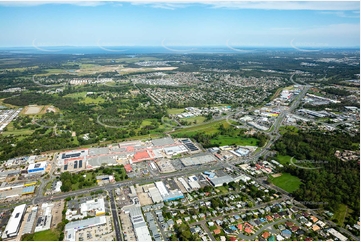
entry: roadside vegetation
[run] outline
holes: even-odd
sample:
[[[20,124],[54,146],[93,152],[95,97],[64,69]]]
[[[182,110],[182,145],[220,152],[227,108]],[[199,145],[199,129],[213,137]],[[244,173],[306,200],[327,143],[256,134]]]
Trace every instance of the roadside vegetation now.
[[[117,181],[121,181],[127,179],[128,177],[125,170],[123,165],[116,165],[118,166],[104,167],[102,166],[94,170],[90,171],[82,171],[78,173],[63,172],[59,178],[62,182],[61,191],[64,192],[72,191],[84,188],[95,186],[97,185],[97,181],[96,177],[102,175],[113,175],[116,182]]]

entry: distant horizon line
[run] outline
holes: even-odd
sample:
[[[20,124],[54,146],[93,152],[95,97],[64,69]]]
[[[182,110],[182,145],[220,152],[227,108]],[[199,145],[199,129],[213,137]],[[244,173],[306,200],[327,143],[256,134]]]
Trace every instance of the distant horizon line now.
[[[1,49],[20,48],[30,48],[37,49],[36,47],[45,47],[54,48],[58,47],[79,48],[91,48],[112,47],[117,47],[115,48],[122,47],[132,48],[145,47],[159,47],[164,48],[164,46],[160,45],[104,45],[100,46],[94,45],[65,45],[51,46],[53,45],[45,46],[39,46],[33,47],[35,46],[29,45],[31,46],[0,46]],[[187,47],[208,48],[221,48],[219,47],[225,48],[229,48],[228,46],[222,45],[170,45],[166,47]],[[263,46],[255,45],[257,46],[245,45],[234,45],[231,47],[252,48],[289,48],[294,49],[294,47],[290,46],[291,45],[281,46]],[[360,46],[326,46],[322,45],[318,46],[301,45],[296,47],[318,48],[326,49],[329,48],[351,48],[353,49],[360,48]]]

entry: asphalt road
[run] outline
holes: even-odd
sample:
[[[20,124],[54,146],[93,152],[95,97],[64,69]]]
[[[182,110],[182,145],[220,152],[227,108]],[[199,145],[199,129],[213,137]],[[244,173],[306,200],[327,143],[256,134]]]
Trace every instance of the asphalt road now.
[[[113,221],[115,233],[116,233],[116,240],[119,241],[123,241],[122,236],[122,232],[120,226],[119,218],[117,213],[116,204],[113,192],[113,190],[108,190],[109,195],[110,199],[110,203],[111,207]]]

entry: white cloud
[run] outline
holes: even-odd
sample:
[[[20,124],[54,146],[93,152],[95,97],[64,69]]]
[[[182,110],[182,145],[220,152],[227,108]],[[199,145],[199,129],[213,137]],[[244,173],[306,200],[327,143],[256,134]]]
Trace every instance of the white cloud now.
[[[106,4],[108,3],[104,1],[48,1],[26,1],[20,0],[22,1],[18,1],[14,0],[16,1],[0,1],[0,6],[19,7],[27,7],[43,5],[48,4],[66,4],[80,6],[90,7],[94,7]]]
[[[271,1],[245,1],[231,2],[233,1],[225,2],[215,2],[209,1],[204,3],[210,5],[214,8],[220,8],[243,9],[258,9],[273,10],[271,9],[278,10],[339,10],[337,11],[344,10],[359,10],[360,7],[359,2],[349,2],[341,1],[337,2],[333,1],[332,2],[320,1],[276,1],[277,2]]]
[[[335,15],[339,17],[346,18],[359,18],[360,16],[359,11],[352,11],[351,14],[348,14],[343,11],[323,11],[318,13],[322,14],[331,15]]]
[[[335,11],[354,10],[359,15],[360,4],[359,1],[285,1],[253,1],[235,0],[231,1],[211,0],[134,0],[126,0],[104,1],[95,1],[95,2],[87,0],[68,1],[46,0],[34,1],[14,0],[1,0],[0,5],[7,6],[30,6],[53,3],[62,4],[69,4],[81,6],[98,6],[103,4],[127,2],[136,5],[148,5],[155,8],[174,9],[189,6],[183,4],[203,4],[212,8],[244,9],[289,10],[306,10]]]

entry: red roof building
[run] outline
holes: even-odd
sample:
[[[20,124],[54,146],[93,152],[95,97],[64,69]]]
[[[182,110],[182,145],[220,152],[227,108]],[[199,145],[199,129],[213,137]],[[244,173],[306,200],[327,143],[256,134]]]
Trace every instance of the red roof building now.
[[[222,231],[218,228],[219,229],[216,229],[213,231],[215,235],[222,233],[220,232]]]
[[[132,172],[132,168],[130,164],[126,164],[125,166],[124,164],[124,167],[126,171],[126,172],[130,173],[128,172]]]
[[[147,151],[148,150],[143,150],[145,151],[142,151],[135,153],[132,161],[134,162],[138,162],[143,161],[149,159],[150,159],[150,157]]]
[[[248,227],[245,227],[244,232],[249,234],[253,233],[252,229]]]
[[[238,224],[237,227],[241,232],[243,229],[243,225],[242,224]]]
[[[268,239],[270,237],[270,233],[267,231],[265,231],[262,235],[262,236],[264,239]]]

